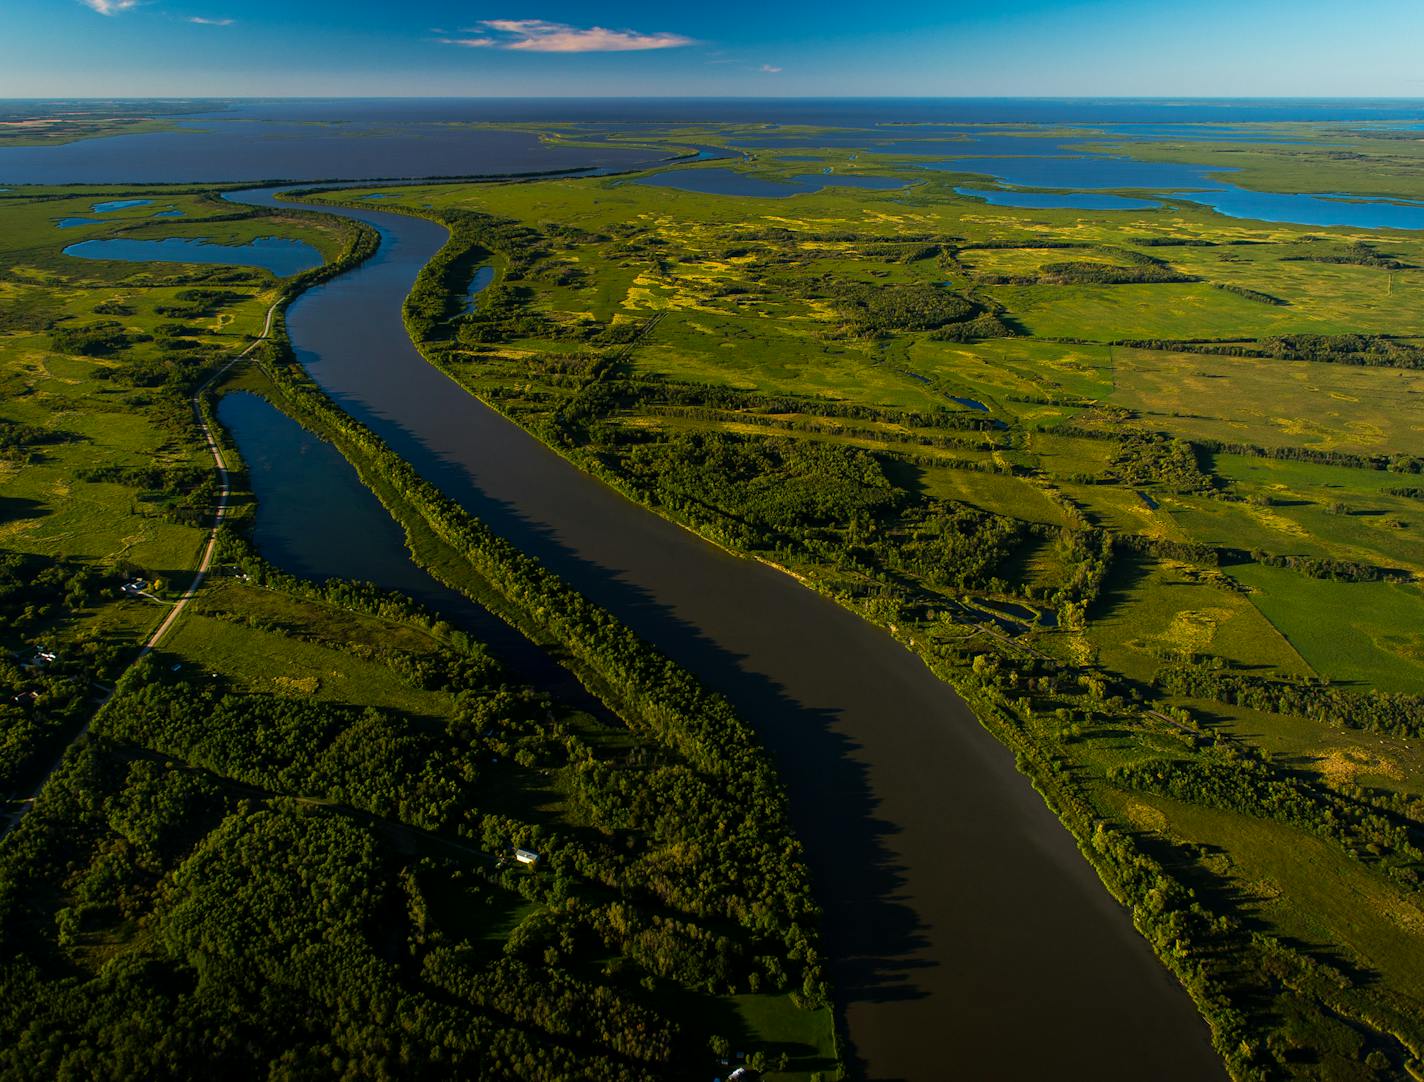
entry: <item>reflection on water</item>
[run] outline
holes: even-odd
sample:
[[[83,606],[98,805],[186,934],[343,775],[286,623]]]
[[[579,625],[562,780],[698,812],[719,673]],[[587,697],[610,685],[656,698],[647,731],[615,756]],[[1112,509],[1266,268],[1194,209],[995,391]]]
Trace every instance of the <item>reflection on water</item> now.
[[[493,266],[483,265],[476,269],[467,292],[466,306],[464,310],[466,314],[472,313],[476,310],[478,297],[493,281],[495,276],[495,270]]]
[[[169,262],[261,267],[280,277],[286,277],[321,265],[323,258],[318,250],[304,241],[275,237],[262,237],[241,245],[221,245],[200,239],[168,238],[161,240],[142,240],[126,238],[96,239],[81,242],[65,247],[64,254],[81,258],[141,262]]]
[[[548,145],[535,132],[494,130],[439,123],[380,123],[349,117],[339,124],[221,118],[182,124],[182,130],[120,135],[56,145],[0,148],[0,178],[7,182],[49,184],[256,181],[271,179],[318,180],[460,176],[589,168],[626,168],[653,164],[662,154],[616,147],[585,148]],[[144,201],[122,201],[120,205],[139,205]]]
[[[1342,194],[1326,195],[1310,195],[1254,191],[1234,186],[1227,186],[1214,190],[1172,193],[1172,197],[1203,204],[1220,213],[1231,217],[1328,227],[1388,228],[1407,230],[1424,230],[1424,204],[1404,200],[1396,201],[1362,198]]]
[[[97,203],[93,205],[92,210],[98,213],[108,213],[129,208],[150,205],[153,201],[152,199],[139,199],[114,200]]]
[[[257,504],[252,539],[264,559],[290,573],[317,581],[335,578],[368,582],[409,596],[488,645],[491,653],[523,678],[560,695],[572,705],[600,712],[569,674],[521,634],[467,598],[436,581],[410,559],[403,532],[341,454],[255,394],[234,391],[218,401],[218,417],[238,447]]]

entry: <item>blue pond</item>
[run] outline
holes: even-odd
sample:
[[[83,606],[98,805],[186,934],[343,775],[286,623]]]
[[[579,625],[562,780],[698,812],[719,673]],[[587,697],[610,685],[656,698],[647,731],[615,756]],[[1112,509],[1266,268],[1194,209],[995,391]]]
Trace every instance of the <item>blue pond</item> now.
[[[302,241],[263,236],[243,245],[221,245],[198,239],[167,238],[163,240],[99,239],[80,242],[64,248],[65,254],[81,258],[145,262],[172,262],[261,267],[282,278],[322,265],[323,259],[317,249]]]
[[[1162,204],[1154,201],[1095,192],[1055,193],[999,189],[983,189],[967,187],[955,187],[955,193],[979,199],[993,205],[1032,209],[1127,210],[1146,210],[1159,208]]]
[[[1424,230],[1424,203],[1363,198],[1346,195],[1309,195],[1261,192],[1230,186],[1206,191],[1172,193],[1172,197],[1197,202],[1230,217],[1325,227],[1388,228],[1408,230]]]
[[[58,228],[65,229],[88,225],[105,224],[101,219],[82,217],[67,217],[58,220],[56,224]],[[152,218],[172,218],[183,217],[185,212],[177,209],[172,209],[153,213]],[[111,206],[108,210],[119,209]],[[151,201],[141,201],[146,203]]]
[[[697,193],[759,197],[786,197],[799,194],[810,194],[831,186],[852,187],[875,190],[893,190],[905,187],[911,182],[899,178],[832,174],[800,174],[787,181],[774,180],[728,169],[674,170],[640,178],[635,183],[672,188]]]
[[[989,412],[988,407],[980,401],[965,397],[951,396],[951,400],[970,409],[985,412]]]
[[[495,276],[495,271],[492,266],[484,265],[476,269],[467,292],[467,302],[464,310],[466,314],[474,312],[476,308],[478,295],[486,289],[492,282]]]
[[[153,201],[152,199],[131,199],[129,200],[115,200],[97,203],[93,205],[92,210],[97,213],[108,213],[133,207],[150,205]]]

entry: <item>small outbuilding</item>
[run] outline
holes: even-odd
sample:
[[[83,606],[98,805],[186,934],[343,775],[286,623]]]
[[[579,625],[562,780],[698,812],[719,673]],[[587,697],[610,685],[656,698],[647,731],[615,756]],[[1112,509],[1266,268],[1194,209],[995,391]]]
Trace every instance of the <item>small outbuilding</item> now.
[[[532,867],[537,866],[540,859],[539,854],[530,850],[519,848],[514,849],[515,858],[518,862]]]

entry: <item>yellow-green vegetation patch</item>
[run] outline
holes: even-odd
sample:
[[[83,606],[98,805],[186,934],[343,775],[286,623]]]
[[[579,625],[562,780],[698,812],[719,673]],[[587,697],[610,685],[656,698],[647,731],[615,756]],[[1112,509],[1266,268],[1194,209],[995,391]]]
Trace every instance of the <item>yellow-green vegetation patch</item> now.
[[[1221,850],[1224,858],[1214,862],[1213,869],[1241,891],[1247,912],[1255,912],[1283,932],[1325,952],[1344,954],[1350,961],[1379,976],[1391,987],[1410,997],[1424,996],[1424,912],[1417,900],[1315,836],[1287,825],[1159,797],[1136,797],[1165,816],[1167,835]]]
[[[1424,680],[1424,591],[1418,585],[1383,582],[1342,582],[1310,578],[1282,568],[1245,564],[1228,568],[1232,578],[1253,589],[1252,602],[1322,676],[1349,684],[1371,685],[1388,690],[1416,692]]]
[[[448,695],[419,691],[366,645],[375,656],[360,657],[363,629],[353,625],[348,643],[325,645],[301,634],[307,622],[318,627],[328,616],[319,609],[292,608],[285,614],[293,633],[263,626],[271,617],[260,603],[249,613],[243,600],[251,591],[225,584],[220,597],[209,600],[205,607],[212,616],[199,610],[185,615],[165,641],[165,650],[202,669],[218,669],[237,681],[238,686],[251,691],[307,696],[334,702],[357,702],[418,715],[435,716],[449,711],[451,703]],[[380,653],[389,654],[391,648],[382,646]]]
[[[1150,425],[1189,438],[1356,453],[1424,453],[1424,373],[1400,369],[1228,357],[1117,348],[1115,352],[1115,387],[1110,402],[1150,415]]]
[[[1067,524],[1068,517],[1063,508],[1044,491],[1028,480],[1007,475],[962,469],[926,467],[919,472],[919,482],[928,493],[940,498],[954,500],[995,513],[1008,515],[1028,521],[1058,526]],[[992,458],[987,454],[980,457],[981,461]]]

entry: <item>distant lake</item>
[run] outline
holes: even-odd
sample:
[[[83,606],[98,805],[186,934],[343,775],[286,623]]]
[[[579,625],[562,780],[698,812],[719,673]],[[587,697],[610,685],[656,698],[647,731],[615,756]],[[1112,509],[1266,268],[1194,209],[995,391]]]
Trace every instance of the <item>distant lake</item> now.
[[[639,178],[636,183],[707,194],[778,198],[817,192],[827,187],[851,187],[875,190],[897,190],[912,182],[900,178],[827,173],[798,175],[787,181],[771,179],[729,169],[715,168],[711,169],[676,170]]]
[[[221,245],[198,239],[170,238],[159,240],[142,240],[122,238],[88,240],[65,247],[64,254],[80,258],[144,262],[150,261],[260,267],[279,277],[285,277],[322,265],[323,258],[317,249],[303,241],[273,237],[262,237],[242,245]]]
[[[0,148],[0,180],[9,183],[65,184],[78,183],[162,183],[252,181],[268,179],[337,180],[462,176],[576,169],[619,169],[649,166],[665,155],[615,146],[563,147],[547,145],[536,132],[492,130],[442,123],[413,122],[394,124],[359,117],[361,105],[345,104],[346,118],[327,123],[242,119],[240,113],[178,123],[181,130],[93,138],[57,145]],[[116,201],[129,207],[151,201]]]
[[[887,127],[879,129],[780,135],[730,133],[728,139],[734,146],[750,149],[856,149],[867,153],[923,156],[1050,155],[1076,152],[1077,145],[1091,140],[1081,137],[1063,138],[1044,131],[1020,134],[987,133],[970,130],[948,131]]]
[[[983,189],[957,186],[954,191],[961,195],[977,198],[994,205],[1031,209],[1128,210],[1145,210],[1161,208],[1161,203],[1143,199],[1093,192],[1065,193],[1036,192],[1000,189]]]
[[[570,122],[618,126],[695,123],[812,125],[871,127],[893,122],[958,126],[974,124],[1045,125],[1159,124],[1230,124],[1296,122],[1424,122],[1424,103],[1417,99],[1117,98],[586,98],[266,99],[239,100],[212,116],[270,120],[343,120],[353,118],[403,122]]]
[[[1222,186],[1220,181],[1212,178],[1204,167],[1172,163],[1139,161],[1131,158],[1102,155],[1052,157],[1017,157],[970,158],[928,163],[912,163],[915,167],[962,173],[987,174],[1011,184],[1025,187],[1098,189],[1139,188],[1169,190],[1194,187],[1215,188]],[[1218,169],[1212,172],[1230,172]]]
[[[1390,228],[1406,230],[1424,230],[1424,203],[1359,198],[1347,195],[1309,195],[1262,192],[1230,186],[1208,191],[1172,193],[1172,197],[1199,203],[1230,217],[1325,227]]]

